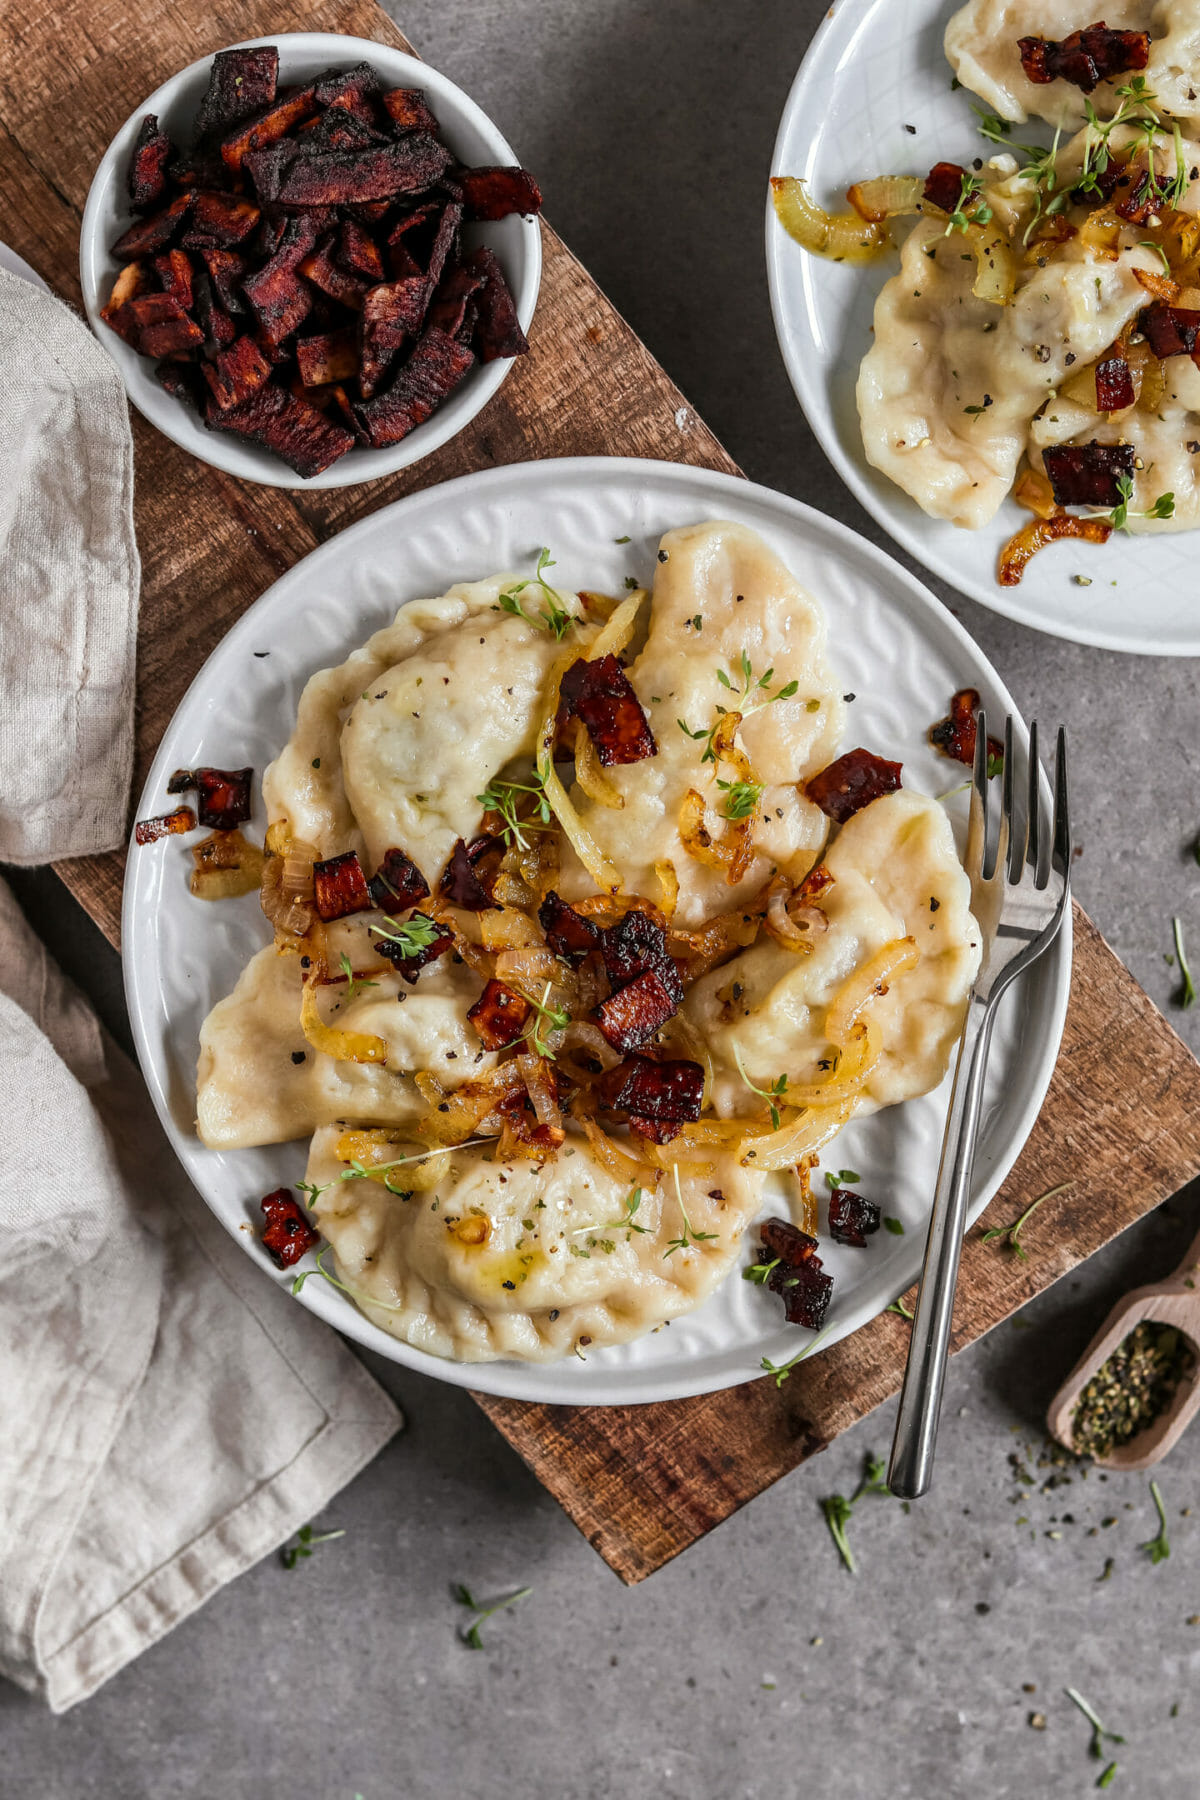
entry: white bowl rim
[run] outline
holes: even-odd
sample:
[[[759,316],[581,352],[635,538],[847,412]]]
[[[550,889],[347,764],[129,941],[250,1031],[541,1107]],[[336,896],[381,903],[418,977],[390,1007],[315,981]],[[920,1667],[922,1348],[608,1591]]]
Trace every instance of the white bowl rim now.
[[[101,159],[88,192],[80,229],[80,275],[83,303],[93,333],[120,369],[130,403],[170,440],[211,466],[261,485],[307,491],[362,484],[400,471],[438,450],[464,429],[495,396],[515,359],[501,359],[478,366],[432,417],[397,445],[376,451],[357,446],[320,475],[304,479],[264,447],[207,429],[192,410],[159,388],[150,363],[122,343],[100,319],[101,285],[112,262],[108,245],[102,241],[105,208],[121,179],[125,161],[144,115],[168,108],[187,79],[209,68],[216,50],[176,71],[139,105],[117,131]],[[421,86],[429,95],[435,111],[444,106],[450,131],[458,118],[487,139],[495,163],[517,164],[517,155],[485,111],[449,78],[410,54],[374,40],[336,33],[280,32],[244,39],[223,49],[278,45],[282,75],[287,56],[374,62],[400,85]],[[519,217],[519,270],[512,292],[522,330],[528,335],[539,293],[542,257],[539,220]]]

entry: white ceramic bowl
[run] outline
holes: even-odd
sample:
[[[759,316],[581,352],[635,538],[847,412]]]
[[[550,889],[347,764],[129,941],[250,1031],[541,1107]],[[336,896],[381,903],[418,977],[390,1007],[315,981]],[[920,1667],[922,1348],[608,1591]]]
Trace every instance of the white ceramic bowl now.
[[[143,115],[153,113],[178,145],[189,142],[195,114],[208,83],[212,57],[207,55],[171,78],[140,104],[110,144],[93,179],[82,219],[80,261],[83,300],[93,331],[119,367],[132,404],[169,438],[204,461],[240,477],[276,487],[333,488],[372,480],[413,464],[451,440],[493,398],[511,367],[511,358],[478,365],[432,416],[399,444],[378,450],[356,447],[321,475],[304,480],[272,453],[244,439],[208,430],[194,410],[166,393],[155,378],[153,360],[140,356],[99,318],[119,266],[110,248],[133,219],[126,198],[126,170]],[[277,44],[280,56],[280,86],[299,84],[332,67],[348,68],[366,59],[389,85],[423,88],[448,146],[464,165],[512,165],[520,160],[488,116],[451,81],[415,58],[370,40],[330,33],[281,33],[243,41],[239,46]],[[487,243],[497,256],[513,294],[521,327],[528,334],[536,303],[541,271],[541,240],[538,220],[514,215],[494,223],[467,226],[468,241]]]

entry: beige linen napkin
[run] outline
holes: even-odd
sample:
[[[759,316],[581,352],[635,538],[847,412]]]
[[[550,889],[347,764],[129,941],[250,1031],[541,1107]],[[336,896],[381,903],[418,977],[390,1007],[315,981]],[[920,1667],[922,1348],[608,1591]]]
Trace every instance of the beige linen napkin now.
[[[133,450],[123,386],[116,367],[79,318],[47,291],[0,268],[0,567],[4,574],[0,618],[0,861],[32,864],[112,850],[124,842],[133,745],[134,670],[140,567],[132,523]]]
[[[371,1460],[402,1422],[395,1406],[334,1334],[256,1270],[199,1200],[173,1157],[135,1072],[56,968],[0,882],[0,1312],[0,1672],[62,1710],[82,1699],[229,1580],[286,1540]]]

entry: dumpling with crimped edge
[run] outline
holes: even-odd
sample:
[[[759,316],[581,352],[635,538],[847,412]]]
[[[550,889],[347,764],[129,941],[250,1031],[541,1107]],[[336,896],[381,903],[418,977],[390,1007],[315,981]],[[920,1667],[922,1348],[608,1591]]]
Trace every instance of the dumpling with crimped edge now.
[[[1036,414],[1074,367],[1098,358],[1148,301],[1136,273],[1161,274],[1161,261],[1153,246],[1134,244],[1112,259],[1088,249],[1078,238],[1058,248],[1049,271],[1022,266],[1011,303],[1003,307],[974,296],[975,257],[936,220],[920,220],[902,246],[900,271],[884,285],[875,304],[873,344],[861,364],[856,397],[867,459],[931,515],[971,529],[990,522],[1012,486]],[[1005,159],[984,191],[989,200],[1020,183]]]
[[[424,970],[413,988],[382,963],[369,974],[374,984],[346,1003],[336,982],[320,989],[321,1018],[345,1031],[379,1036],[387,1047],[383,1065],[338,1060],[314,1048],[305,1040],[300,1021],[303,974],[298,957],[267,947],[252,957],[231,995],[214,1006],[202,1028],[197,1083],[197,1130],[209,1148],[228,1149],[283,1142],[307,1135],[318,1126],[343,1117],[378,1126],[410,1124],[428,1110],[412,1079],[412,1071],[429,1070],[449,1090],[493,1067],[495,1054],[483,1051],[466,1015],[478,996],[479,980],[448,955]],[[368,959],[361,953],[353,959],[360,968]]]
[[[631,1187],[599,1166],[584,1140],[573,1134],[556,1160],[543,1165],[493,1161],[479,1148],[450,1151],[451,1172],[433,1189],[404,1195],[402,1166],[391,1172],[394,1194],[378,1179],[339,1180],[341,1127],[329,1125],[314,1134],[306,1180],[326,1188],[317,1198],[314,1217],[334,1251],[334,1270],[364,1314],[387,1333],[431,1354],[468,1362],[510,1357],[538,1363],[633,1339],[695,1308],[729,1271],[738,1255],[743,1232],[760,1207],[763,1181],[724,1153],[710,1157],[702,1173],[682,1173],[678,1194],[672,1177],[649,1175],[631,1212]],[[396,1138],[396,1155],[421,1154],[425,1146]],[[672,1251],[670,1241],[684,1236],[684,1210],[695,1240]],[[389,1160],[385,1151],[374,1149],[372,1161]]]
[[[476,797],[513,759],[532,754],[546,676],[561,648],[552,633],[498,607],[499,595],[518,581],[514,575],[501,575],[455,586],[442,598],[412,602],[343,664],[314,675],[305,687],[290,743],[263,776],[269,819],[285,821],[293,837],[314,847],[323,859],[353,848],[366,855],[372,868],[389,847],[402,847],[433,886],[457,838],[474,835],[482,813]],[[577,604],[566,595],[561,603],[568,612]]]
[[[950,18],[945,35],[945,54],[957,79],[999,117],[1019,124],[1032,117],[1069,131],[1084,125],[1089,101],[1101,119],[1113,116],[1122,102],[1117,89],[1130,81],[1129,71],[1101,81],[1090,94],[1062,77],[1043,85],[1030,80],[1022,67],[1018,39],[1028,36],[1060,41],[1103,20],[1110,29],[1148,32],[1151,39],[1148,64],[1141,74],[1158,107],[1191,129],[1200,126],[1200,91],[1195,80],[1200,61],[1200,0],[1113,0],[1101,7],[1088,0],[970,0]]]
[[[570,797],[594,840],[621,870],[625,890],[655,899],[662,893],[655,865],[671,863],[680,883],[675,921],[686,929],[733,907],[761,887],[775,866],[799,878],[817,858],[827,832],[827,819],[800,792],[796,784],[834,756],[844,721],[844,704],[826,653],[826,625],[820,608],[758,533],[736,523],[710,522],[667,532],[660,542],[645,645],[629,666],[628,676],[649,719],[658,750],[653,758],[604,772],[625,802],[619,810],[590,799],[576,783]],[[733,711],[744,683],[743,654],[752,670],[750,703],[756,708],[737,734],[757,780],[766,784],[753,834],[756,853],[744,879],[730,887],[724,871],[699,862],[685,849],[678,816],[690,788],[704,796],[714,828],[722,830],[726,795],[716,780],[732,778],[731,769],[703,763],[703,734],[718,721],[717,707]],[[568,899],[595,892],[595,883],[565,846],[561,888]],[[794,696],[758,704],[794,682]],[[766,689],[756,685],[770,673]]]
[[[822,862],[834,879],[819,899],[829,924],[805,955],[765,939],[700,980],[688,995],[684,1011],[707,1037],[719,1072],[715,1090],[717,1105],[727,1108],[753,1100],[738,1071],[738,1057],[750,1081],[763,1090],[786,1074],[790,1086],[836,1079],[835,1052],[826,1031],[829,1010],[840,989],[888,945],[912,938],[920,960],[887,982],[886,991],[870,1002],[869,1017],[881,1035],[882,1053],[858,1094],[855,1111],[868,1112],[929,1092],[941,1082],[963,1025],[968,996],[981,956],[981,932],[970,910],[970,884],[957,856],[949,820],[939,802],[904,789],[873,802],[841,827]]]

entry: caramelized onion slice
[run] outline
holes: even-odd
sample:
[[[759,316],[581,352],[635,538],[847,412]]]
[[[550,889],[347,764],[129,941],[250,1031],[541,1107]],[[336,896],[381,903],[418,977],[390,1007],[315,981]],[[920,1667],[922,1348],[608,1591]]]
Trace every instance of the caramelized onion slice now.
[[[806,249],[836,261],[857,263],[875,260],[892,248],[885,222],[866,222],[854,208],[845,213],[833,214],[815,204],[808,195],[804,181],[793,177],[772,177],[770,185],[776,215],[788,234]]]
[[[923,178],[912,176],[888,175],[854,183],[847,191],[846,198],[861,218],[871,224],[879,224],[892,217],[920,213],[924,187]]]
[[[570,800],[555,768],[554,757],[561,680],[567,669],[577,658],[572,650],[561,662],[550,683],[548,710],[538,735],[537,766],[543,792],[563,831],[598,889],[609,894],[617,894],[621,887],[621,876],[614,863],[600,850]],[[622,608],[618,609],[599,636],[604,637],[615,625]],[[629,614],[629,631],[634,614]]]
[[[1019,584],[1031,558],[1042,548],[1061,539],[1074,538],[1098,544],[1106,543],[1113,530],[1109,521],[1095,518],[1080,518],[1058,510],[1049,519],[1036,519],[1017,532],[1002,549],[998,569],[998,580],[1001,585],[1010,586]]]
[[[336,1148],[337,1159],[344,1164],[359,1163],[370,1171],[368,1178],[385,1186],[391,1191],[425,1192],[433,1189],[450,1174],[450,1153],[447,1149],[432,1152],[407,1140],[397,1140],[382,1129],[349,1129],[340,1134]],[[398,1163],[401,1167],[388,1167]]]
[[[848,1045],[853,1027],[873,1000],[887,992],[889,983],[899,975],[917,966],[921,954],[916,939],[910,936],[886,943],[860,967],[853,972],[836,992],[827,1011],[825,1029],[830,1042],[839,1047]]]
[[[357,1033],[325,1023],[320,1016],[317,998],[319,982],[314,972],[310,974],[303,984],[300,1024],[305,1038],[314,1049],[338,1061],[383,1065],[386,1061],[387,1047],[383,1039],[373,1034]]]
[[[246,895],[260,888],[265,862],[264,854],[245,839],[239,829],[216,831],[191,850],[196,867],[190,880],[190,891],[194,896],[210,900]]]

